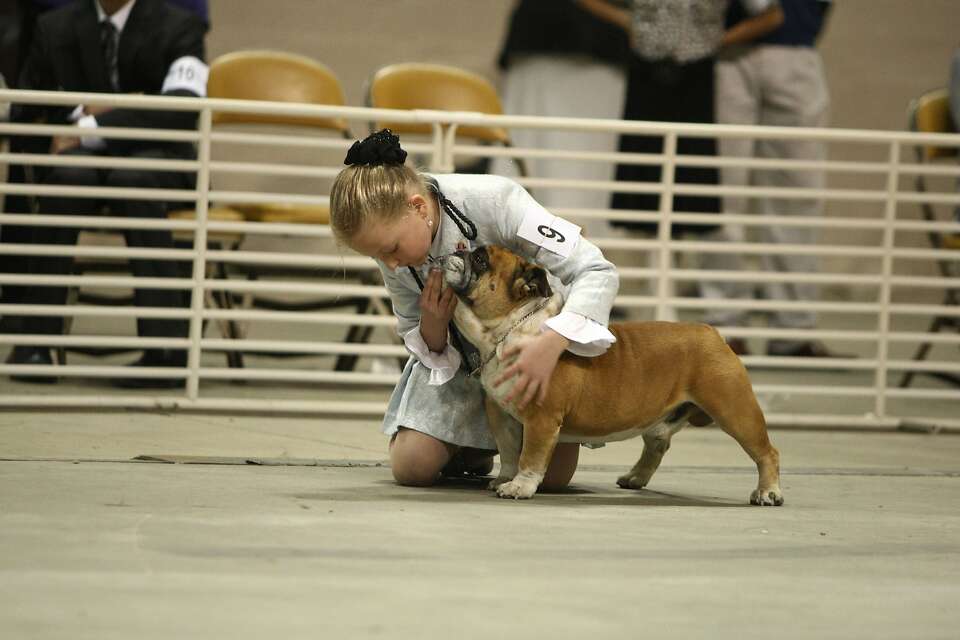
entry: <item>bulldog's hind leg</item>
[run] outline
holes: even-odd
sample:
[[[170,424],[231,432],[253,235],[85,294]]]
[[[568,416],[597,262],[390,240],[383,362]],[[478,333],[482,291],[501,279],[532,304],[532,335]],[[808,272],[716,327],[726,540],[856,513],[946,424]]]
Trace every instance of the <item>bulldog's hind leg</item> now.
[[[763,413],[757,402],[745,370],[740,375],[733,375],[718,384],[728,387],[701,400],[700,405],[726,433],[730,434],[741,446],[756,464],[759,477],[757,489],[750,494],[750,504],[780,506],[785,501],[779,484],[779,452],[770,442]],[[719,383],[715,379],[714,386]]]
[[[672,436],[687,424],[687,415],[675,412],[663,422],[652,427],[642,434],[644,445],[642,456],[628,473],[619,477],[617,483],[620,487],[628,489],[640,489],[646,486],[659,466],[665,453],[669,449]]]
[[[487,395],[485,401],[486,414],[489,427],[498,447],[500,462],[500,468],[498,476],[489,483],[488,488],[492,490],[511,480],[517,475],[522,439],[522,425],[505,411],[493,400]]]

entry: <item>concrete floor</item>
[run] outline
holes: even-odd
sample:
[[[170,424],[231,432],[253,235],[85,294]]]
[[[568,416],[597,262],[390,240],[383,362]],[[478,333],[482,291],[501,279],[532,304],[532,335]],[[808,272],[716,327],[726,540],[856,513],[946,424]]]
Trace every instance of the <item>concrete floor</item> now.
[[[429,490],[397,487],[383,463],[385,443],[374,422],[243,416],[7,412],[0,414],[0,624],[5,638],[340,637],[344,638],[655,637],[710,638],[957,638],[960,594],[960,435],[776,430],[771,435],[783,454],[785,507],[751,508],[746,502],[756,474],[736,443],[714,428],[679,433],[649,491],[629,492],[616,488],[613,481],[640,453],[639,439],[584,453],[571,490],[521,503],[495,500],[476,482],[449,483]],[[130,461],[137,456],[192,458],[207,464],[168,464]]]

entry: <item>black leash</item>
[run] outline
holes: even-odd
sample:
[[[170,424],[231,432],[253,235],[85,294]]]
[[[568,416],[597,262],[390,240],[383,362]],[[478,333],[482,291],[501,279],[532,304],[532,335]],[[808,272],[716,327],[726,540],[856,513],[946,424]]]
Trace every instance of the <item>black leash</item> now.
[[[426,180],[428,188],[436,195],[442,210],[456,225],[464,237],[474,241],[477,237],[477,229],[474,223],[443,195],[436,180],[429,176]],[[469,374],[478,370],[480,366],[480,355],[477,349],[468,341],[463,338],[452,321],[447,326],[455,348],[464,356],[460,367]],[[420,276],[412,266],[407,267],[422,293],[424,285]]]

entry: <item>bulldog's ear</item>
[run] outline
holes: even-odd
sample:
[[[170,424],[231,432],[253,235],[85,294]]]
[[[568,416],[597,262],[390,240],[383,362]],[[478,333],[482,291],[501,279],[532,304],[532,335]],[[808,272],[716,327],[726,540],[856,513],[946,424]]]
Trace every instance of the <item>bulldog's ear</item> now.
[[[539,297],[547,298],[552,296],[552,291],[547,280],[547,274],[545,270],[538,266],[531,265],[524,272],[522,277],[525,283],[526,292],[529,296],[535,294]]]

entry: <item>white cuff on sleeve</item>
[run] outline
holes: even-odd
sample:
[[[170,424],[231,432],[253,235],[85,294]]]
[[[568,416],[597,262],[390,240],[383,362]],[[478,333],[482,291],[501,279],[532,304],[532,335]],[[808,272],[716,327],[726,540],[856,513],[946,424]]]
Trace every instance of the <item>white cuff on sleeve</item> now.
[[[561,312],[560,314],[545,321],[543,326],[552,329],[572,342],[566,349],[576,355],[588,357],[596,356],[605,352],[616,340],[612,333],[604,326],[579,314],[572,312]]]
[[[174,61],[169,68],[161,89],[161,93],[167,93],[177,90],[185,90],[199,97],[205,97],[209,71],[209,67],[201,60],[192,56],[184,56]]]
[[[102,150],[106,148],[106,143],[101,137],[95,136],[81,136],[81,146],[91,150]],[[76,123],[78,127],[88,129],[96,129],[98,124],[94,116],[88,115],[80,118]]]
[[[774,3],[770,0],[741,0],[742,5],[750,15],[756,15],[769,9]]]
[[[461,364],[461,354],[448,343],[445,347],[443,352],[439,353],[431,351],[423,339],[418,325],[402,336],[406,347],[420,362],[430,370],[429,385],[434,386],[442,385],[454,377]]]

